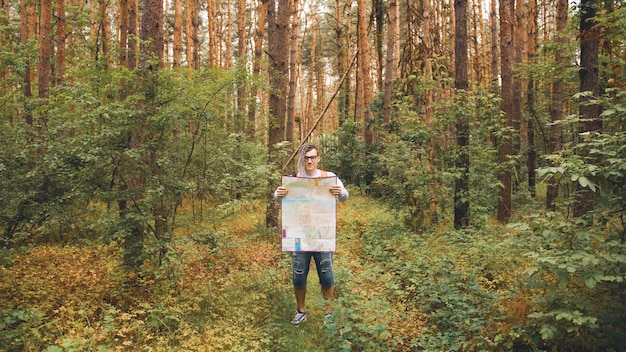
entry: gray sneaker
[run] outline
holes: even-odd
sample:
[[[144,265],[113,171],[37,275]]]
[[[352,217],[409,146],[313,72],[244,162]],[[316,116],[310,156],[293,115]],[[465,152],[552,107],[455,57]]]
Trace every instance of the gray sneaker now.
[[[302,322],[306,321],[307,317],[306,316],[306,312],[300,312],[298,309],[293,319],[291,320],[291,324],[295,326],[299,326]]]

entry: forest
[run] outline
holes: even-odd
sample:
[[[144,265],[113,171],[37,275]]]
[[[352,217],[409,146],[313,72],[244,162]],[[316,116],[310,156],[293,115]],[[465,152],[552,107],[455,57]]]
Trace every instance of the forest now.
[[[0,153],[0,351],[626,351],[626,3],[622,0],[468,0],[206,0],[0,0]],[[290,255],[280,249],[280,204],[272,196],[283,175],[294,173],[296,152],[303,143],[315,143],[321,156],[320,168],[336,173],[351,194],[348,200],[337,205],[336,287],[333,320],[326,323],[315,271],[309,276],[309,319],[297,328],[290,324],[295,306]]]

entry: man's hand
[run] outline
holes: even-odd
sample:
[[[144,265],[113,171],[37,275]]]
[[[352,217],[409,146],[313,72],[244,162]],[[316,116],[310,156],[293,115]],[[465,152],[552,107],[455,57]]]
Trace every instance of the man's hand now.
[[[279,197],[283,197],[287,195],[288,193],[288,189],[282,186],[281,186],[276,189],[276,195]]]
[[[341,187],[337,185],[333,186],[332,185],[329,189],[330,193],[336,196],[340,195],[341,193]]]

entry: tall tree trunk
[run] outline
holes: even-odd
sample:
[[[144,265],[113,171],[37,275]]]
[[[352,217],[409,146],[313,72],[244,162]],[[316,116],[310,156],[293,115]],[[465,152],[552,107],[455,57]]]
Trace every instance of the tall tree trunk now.
[[[550,117],[551,121],[549,134],[549,138],[546,151],[548,155],[553,154],[561,149],[561,141],[562,131],[560,123],[563,115],[564,84],[559,68],[552,85],[552,95],[550,107]],[[556,35],[557,49],[555,52],[555,61],[557,68],[565,67],[567,64],[567,59],[564,53],[564,48],[567,43],[567,39],[565,35],[567,30],[568,6],[568,0],[558,0],[556,3]],[[555,201],[558,195],[559,185],[559,179],[552,177],[548,180],[546,192],[546,209],[554,211],[556,207]],[[548,160],[548,165],[553,167],[556,166],[553,160]]]
[[[455,181],[454,206],[454,225],[456,229],[463,228],[469,226],[469,214],[470,204],[468,199],[469,189],[469,170],[470,166],[469,149],[469,117],[462,113],[457,117],[456,128],[456,139],[459,150],[455,164],[458,171],[459,175]],[[454,52],[455,72],[455,85],[457,105],[462,106],[466,104],[466,95],[469,87],[468,76],[467,14],[467,0],[455,0],[454,5],[455,29],[455,48]]]
[[[102,53],[103,67],[106,71],[109,67],[109,59],[108,55],[109,47],[109,18],[107,12],[107,6],[108,2],[105,0],[99,0],[99,9],[98,11],[100,19],[99,26],[99,37],[100,45],[102,49]]]
[[[263,49],[264,32],[268,10],[268,0],[259,0],[257,24],[255,33],[253,67],[253,75],[258,76],[261,72],[261,64]],[[248,123],[247,134],[250,140],[253,138],[256,132],[256,121],[257,101],[258,99],[257,94],[258,90],[256,85],[253,85],[250,93],[251,98],[248,110]]]
[[[348,67],[349,54],[348,35],[349,32],[346,27],[350,24],[345,23],[345,18],[344,11],[346,7],[350,6],[349,3],[345,4],[342,0],[335,0],[335,15],[336,23],[334,28],[336,40],[338,46],[336,50],[337,54],[338,70],[340,74],[344,73]],[[338,97],[338,114],[339,126],[348,119],[350,108],[350,80],[346,79],[343,84]]]
[[[128,67],[128,45],[129,23],[129,6],[128,8],[129,0],[119,0],[118,5],[119,11],[118,9],[119,15],[118,21],[119,27],[119,61],[120,65],[124,67]]]
[[[174,16],[173,39],[173,62],[172,66],[175,68],[180,67],[182,63],[182,55],[183,51],[182,42],[182,31],[183,19],[182,0],[174,0]]]
[[[143,5],[141,21],[141,39],[142,43],[141,48],[141,57],[142,67],[154,70],[162,66],[163,62],[163,11],[163,0],[141,0]]]
[[[57,59],[55,64],[56,68],[56,84],[62,83],[64,79],[65,72],[66,46],[66,38],[65,15],[65,0],[56,0],[57,24],[56,22],[57,30]]]
[[[384,11],[384,5],[383,0],[372,0],[373,17],[375,21],[375,32],[376,58],[376,70],[377,74],[376,81],[376,87],[377,91],[383,91],[383,63],[384,59],[383,50],[384,26],[384,20],[385,16]]]
[[[217,0],[207,0],[208,24],[209,46],[209,67],[214,68],[218,67],[219,58],[218,55],[218,31]]]
[[[246,64],[247,45],[246,34],[247,19],[246,0],[237,0],[237,38],[238,42],[237,49],[237,57],[238,69],[247,73]],[[248,79],[247,74],[240,77],[237,89],[237,130],[245,133],[247,126],[247,118],[248,118],[246,101],[247,95],[247,83]]]
[[[365,0],[357,0],[357,27],[357,38],[358,58],[358,73],[357,80],[360,84],[357,92],[360,97],[357,101],[356,110],[358,117],[359,115],[365,141],[369,146],[373,141],[373,126],[371,125],[372,119],[371,104],[373,97],[373,83],[371,75],[371,57],[369,45],[369,40],[367,14],[367,5]]]
[[[286,100],[288,84],[289,27],[290,0],[268,0],[268,29],[269,79],[270,87],[269,105],[270,121],[268,131],[268,163],[276,169],[280,169],[281,161],[276,158],[276,145],[285,139]],[[272,192],[268,192],[268,200],[266,212],[266,226],[273,227],[278,226],[278,211],[277,204],[273,199]],[[273,180],[268,186],[273,190],[277,182]]]
[[[52,7],[51,0],[41,0],[40,29],[40,48],[39,52],[38,83],[38,94],[39,98],[46,99],[49,95],[49,89],[51,73],[52,40],[51,28],[52,14]]]
[[[185,11],[186,15],[186,45],[187,67],[198,69],[200,68],[199,37],[199,25],[198,4],[197,0],[186,0],[186,7]]]
[[[395,76],[395,67],[396,59],[395,61],[396,35],[396,29],[398,17],[398,0],[390,0],[389,5],[388,14],[389,24],[388,22],[387,45],[387,49],[385,65],[384,87],[383,118],[383,126],[389,133],[391,126],[391,114],[392,86]]]
[[[132,71],[137,67],[138,55],[139,57],[138,48],[138,40],[139,35],[138,26],[138,0],[128,0],[129,9],[128,12],[129,17],[128,28],[128,69]]]
[[[527,90],[526,94],[527,98],[526,106],[529,115],[527,123],[528,137],[528,152],[527,161],[528,183],[528,189],[530,194],[534,199],[536,196],[536,161],[537,155],[535,141],[535,121],[538,117],[536,112],[535,103],[535,80],[532,76],[527,83]],[[533,65],[537,62],[535,57],[538,51],[538,19],[537,0],[528,0],[528,22],[527,39],[526,43],[527,47],[527,60],[530,65]]]
[[[595,17],[597,12],[598,0],[581,0],[580,6],[581,14],[579,38],[580,38],[580,67],[579,71],[580,87],[580,92],[590,92],[591,96],[581,97],[581,103],[579,109],[579,114],[585,121],[580,128],[580,132],[596,132],[601,131],[602,127],[601,119],[599,119],[601,106],[597,104],[591,104],[589,101],[598,97],[599,93],[599,79],[598,75],[599,65],[599,43],[601,35],[600,30],[596,23]],[[578,199],[574,206],[574,217],[580,217],[586,214],[593,209],[593,204],[594,192],[588,187],[580,187],[577,182]],[[590,163],[594,160],[588,155],[585,155]]]
[[[232,58],[233,54],[232,41],[232,11],[231,0],[227,0],[227,5],[226,3],[227,8],[226,25],[226,40],[219,41],[219,44],[223,42],[226,48],[225,53],[223,56],[223,66],[226,71],[230,71],[232,68]]]
[[[500,41],[501,63],[501,75],[502,79],[501,92],[501,110],[505,113],[506,127],[513,128],[514,119],[513,74],[513,62],[514,58],[513,37],[514,0],[500,0]],[[512,136],[508,130],[502,134],[498,144],[498,160],[502,169],[497,177],[502,187],[499,192],[497,219],[503,223],[508,221],[511,215],[512,197],[512,172],[509,165],[512,154]]]
[[[299,29],[300,25],[299,14],[299,0],[292,0],[291,19],[290,51],[289,70],[289,90],[287,104],[286,137],[288,141],[295,142],[296,138],[295,127],[295,118],[296,94],[299,76],[300,63],[298,58],[299,54],[298,46],[299,42]]]
[[[315,108],[314,104],[315,78],[317,63],[319,57],[318,50],[318,41],[317,37],[319,32],[318,29],[318,22],[316,13],[313,12],[310,27],[311,34],[310,51],[310,64],[308,72],[308,78],[305,105],[303,112],[302,137],[310,130],[314,122]]]
[[[498,38],[498,24],[497,19],[496,0],[490,0],[490,16],[491,38],[491,80],[491,91],[497,94],[499,83],[499,78],[498,59],[499,55],[498,46],[499,41]]]
[[[513,90],[512,94],[513,100],[513,130],[512,139],[513,155],[521,155],[522,145],[522,81],[520,77],[512,74],[513,86]],[[524,0],[514,0],[513,35],[512,34],[513,57],[513,68],[519,67],[522,62],[525,31],[525,21]],[[513,188],[515,190],[519,189],[521,179],[516,175],[522,175],[521,170],[521,165],[517,158],[515,158],[515,173],[516,177],[512,180],[514,185]]]

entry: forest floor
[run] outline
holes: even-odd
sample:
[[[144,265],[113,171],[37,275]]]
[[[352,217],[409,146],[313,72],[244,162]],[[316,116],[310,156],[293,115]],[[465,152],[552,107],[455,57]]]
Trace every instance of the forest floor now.
[[[352,329],[359,328],[353,323],[355,316],[364,319],[363,324],[375,330],[375,324],[390,324],[382,321],[384,312],[390,312],[391,308],[380,293],[384,288],[377,284],[380,270],[372,270],[360,258],[364,246],[359,235],[359,228],[369,222],[388,216],[382,209],[378,209],[367,198],[354,195],[347,202],[338,204],[338,227],[337,250],[334,261],[336,281],[336,299],[334,303],[334,320],[329,324],[324,324],[324,310],[326,302],[322,297],[316,271],[312,262],[308,280],[307,303],[307,321],[296,327],[289,323],[295,312],[295,300],[291,283],[291,254],[280,252],[280,235],[258,231],[264,221],[265,211],[263,203],[250,204],[216,227],[225,232],[221,246],[229,249],[216,255],[214,265],[216,269],[215,276],[206,281],[206,285],[215,286],[213,294],[221,302],[214,305],[215,311],[211,313],[199,340],[208,341],[224,350],[322,351],[337,350],[351,350],[349,338]],[[364,317],[360,309],[375,310]],[[412,328],[416,329],[416,321],[411,321]],[[357,311],[353,305],[360,306]]]
[[[416,255],[413,247],[393,252],[394,244],[383,244],[385,238],[394,234],[404,242],[402,226],[392,213],[372,199],[351,191],[350,200],[338,204],[337,243],[334,264],[336,287],[333,322],[324,325],[324,302],[313,262],[308,279],[307,306],[308,320],[297,327],[290,324],[296,307],[292,281],[290,253],[281,252],[279,232],[265,229],[265,204],[263,200],[241,202],[228,208],[198,210],[198,204],[185,204],[177,219],[179,225],[165,257],[157,265],[158,252],[146,242],[147,258],[141,276],[129,279],[122,266],[122,245],[114,241],[104,243],[83,238],[57,243],[52,240],[22,249],[3,251],[0,269],[0,296],[8,298],[0,303],[0,343],[9,351],[352,351],[410,350],[423,325],[419,298],[415,299],[415,287],[407,295],[398,285],[398,273],[385,273],[386,260],[402,263]],[[389,292],[397,296],[390,300]]]

